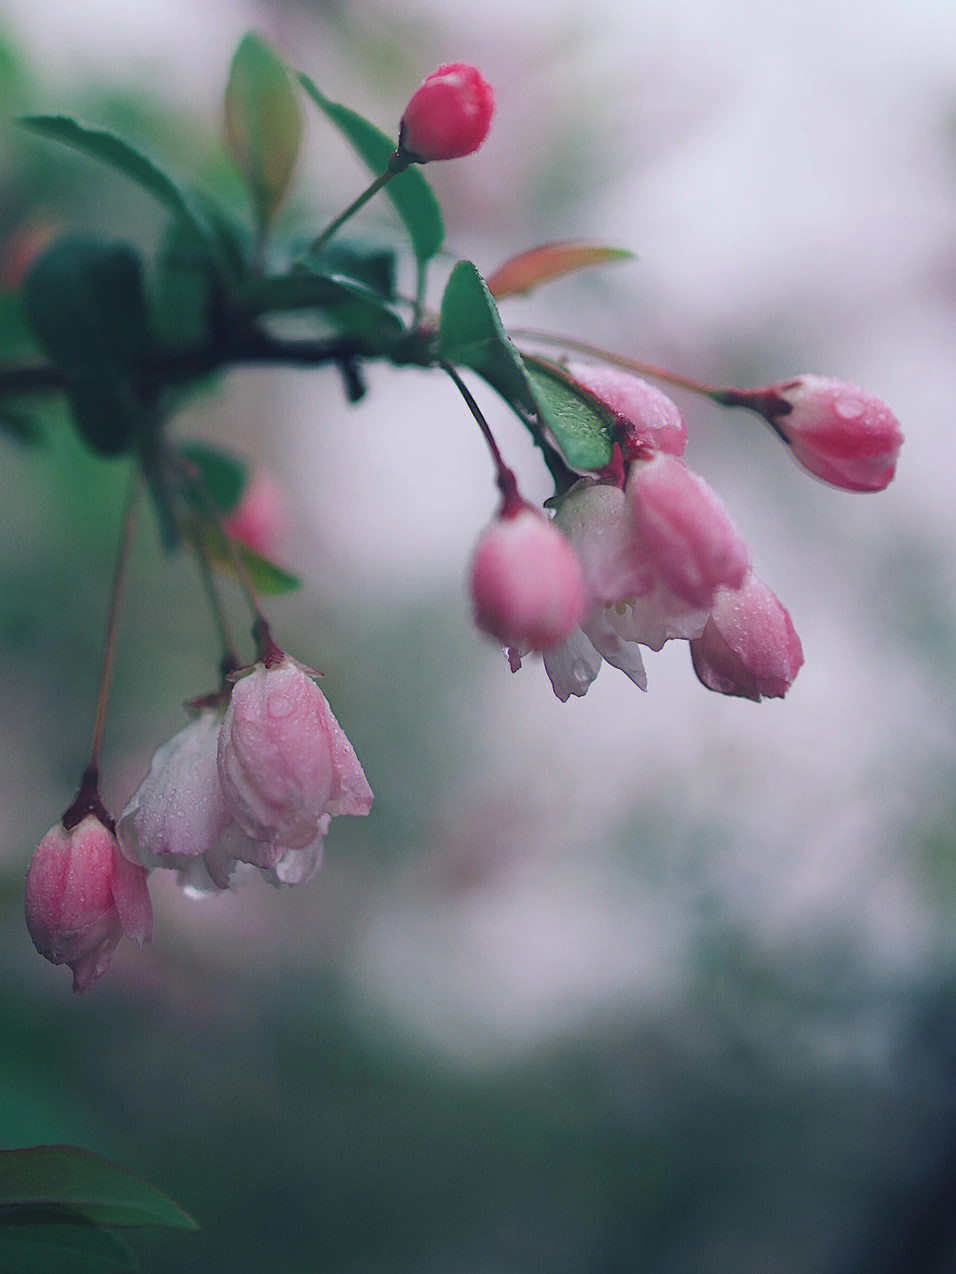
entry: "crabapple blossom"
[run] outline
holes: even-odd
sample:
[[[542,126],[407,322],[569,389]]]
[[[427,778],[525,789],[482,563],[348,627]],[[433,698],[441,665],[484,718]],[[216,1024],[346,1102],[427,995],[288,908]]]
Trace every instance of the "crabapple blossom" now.
[[[668,589],[692,608],[710,608],[717,587],[740,588],[749,566],[749,552],[716,493],[675,456],[659,453],[651,459],[632,463],[626,487],[642,568],[655,574]]]
[[[566,368],[569,375],[603,402],[617,416],[625,454],[630,456],[643,449],[660,451],[677,456],[683,455],[686,443],[686,425],[678,406],[663,392],[639,377],[609,366],[570,362]]]
[[[152,937],[153,918],[144,869],[125,858],[112,831],[92,812],[68,829],[60,822],[43,837],[28,869],[25,891],[25,912],[28,931],[39,953],[55,964],[66,964],[73,970],[73,992],[83,993],[107,970],[114,952],[124,933],[140,943]]]
[[[231,536],[259,554],[270,555],[285,532],[287,516],[284,494],[275,479],[265,470],[259,470],[253,476],[236,507],[223,520],[223,529]]]
[[[740,589],[718,588],[713,608],[700,637],[690,642],[693,665],[698,677],[707,688],[721,693],[759,701],[765,697],[784,697],[803,663],[802,647],[789,614],[772,591],[751,572]]]
[[[488,134],[494,110],[494,92],[474,65],[454,63],[440,66],[426,77],[408,102],[401,120],[398,151],[408,161],[418,163],[462,157],[476,151]]]
[[[506,646],[522,651],[538,650],[564,640],[581,619],[587,606],[583,572],[572,547],[557,526],[530,506],[521,503],[515,512],[505,511],[482,535],[471,563],[470,588],[477,627]]]
[[[898,420],[885,403],[869,391],[835,379],[808,374],[775,384],[751,390],[718,391],[718,400],[737,405],[749,406],[761,413],[788,444],[794,457],[805,469],[827,483],[853,492],[883,491],[894,475],[903,436]]]
[[[287,849],[300,851],[313,848],[328,825],[326,817],[342,814],[367,815],[373,797],[359,761],[318,686],[295,661],[282,653],[276,662],[260,663],[234,686],[218,739],[218,772],[227,809],[237,828],[260,847],[254,864],[268,869],[276,868]]]

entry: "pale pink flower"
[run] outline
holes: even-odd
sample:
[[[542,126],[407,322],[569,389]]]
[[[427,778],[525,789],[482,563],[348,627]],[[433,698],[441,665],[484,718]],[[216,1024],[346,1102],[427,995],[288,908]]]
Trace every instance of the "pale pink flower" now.
[[[480,539],[471,563],[470,586],[476,626],[503,644],[524,651],[542,649],[564,639],[582,618],[586,607],[585,585],[580,564],[567,539],[553,522],[529,506],[521,504],[514,513],[504,513],[489,526]]]
[[[700,637],[690,642],[694,670],[702,683],[711,690],[757,701],[764,697],[784,697],[803,663],[802,647],[788,612],[772,591],[751,572],[739,590],[719,589],[712,612]]]
[[[474,65],[454,63],[440,66],[426,77],[409,101],[402,118],[399,136],[399,152],[414,163],[457,158],[474,152],[482,144],[489,130],[494,110],[494,92]]]
[[[607,366],[581,363],[569,363],[566,369],[569,375],[598,398],[617,416],[625,454],[630,457],[644,449],[682,456],[686,444],[686,425],[678,406],[659,389],[633,374]]]
[[[260,847],[253,851],[257,866],[276,870],[286,851],[313,848],[327,825],[327,816],[368,814],[373,796],[356,755],[317,685],[296,662],[284,655],[276,663],[260,664],[235,684],[218,740],[218,769],[226,806],[238,829]]]
[[[284,534],[287,524],[287,512],[284,494],[275,479],[265,470],[259,470],[253,476],[236,507],[223,520],[223,528],[229,535],[257,553],[271,557]]]
[[[28,870],[25,891],[25,909],[27,928],[39,953],[54,964],[67,964],[74,973],[73,991],[83,993],[107,970],[116,947],[125,933],[139,943],[152,938],[153,918],[144,869],[126,860],[111,830],[91,813],[69,830],[57,823],[41,840]]]
[[[658,454],[651,459],[631,464],[626,490],[635,536],[635,548],[642,568],[660,580],[663,586],[691,608],[710,609],[718,586],[739,588],[749,567],[749,550],[733,525],[720,499],[699,475],[694,474],[674,455]]]
[[[856,492],[883,491],[894,475],[903,436],[898,420],[885,403],[869,391],[835,379],[807,374],[776,384],[748,390],[720,390],[716,396],[721,402],[749,407],[763,415],[788,445],[794,458],[811,473],[831,485]]]

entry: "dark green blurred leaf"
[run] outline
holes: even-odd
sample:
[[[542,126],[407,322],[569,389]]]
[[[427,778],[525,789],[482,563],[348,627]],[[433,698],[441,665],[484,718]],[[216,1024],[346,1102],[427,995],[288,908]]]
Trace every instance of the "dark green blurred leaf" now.
[[[208,337],[210,303],[213,286],[206,242],[195,231],[191,223],[178,219],[170,223],[159,248],[152,292],[152,327],[162,342],[172,347],[202,344]]]
[[[115,454],[125,449],[141,415],[133,381],[133,368],[149,346],[148,320],[140,257],[129,245],[82,236],[68,236],[55,241],[32,266],[23,283],[24,313],[43,347],[66,375],[77,425],[88,444],[100,453]]]
[[[426,180],[416,168],[410,168],[391,179],[385,187],[385,192],[392,201],[408,231],[417,260],[423,264],[437,254],[444,237],[444,227],[440,207]],[[374,125],[349,108],[326,98],[308,76],[300,73],[299,78],[307,94],[332,123],[340,130],[369,168],[376,176],[384,172],[395,147],[394,143]]]
[[[115,1234],[61,1207],[0,1208],[0,1268],[7,1274],[107,1274],[138,1270],[138,1265],[126,1246]]]
[[[604,407],[596,397],[577,384],[558,367],[525,354],[524,362],[542,418],[568,465],[575,470],[600,470],[612,460],[615,420],[613,413]]]
[[[276,53],[254,33],[248,33],[242,39],[233,58],[224,98],[225,133],[230,152],[247,181],[255,204],[259,238],[263,237],[287,190],[299,151],[302,129],[301,109],[288,72]]]
[[[29,445],[37,445],[42,439],[42,430],[33,415],[4,400],[0,400],[0,430],[18,442]]]
[[[305,264],[319,274],[330,276],[343,276],[373,290],[386,300],[395,299],[396,271],[395,253],[389,249],[347,240],[335,238],[317,253],[309,251],[304,258]]]
[[[359,283],[345,277],[319,273],[310,268],[301,268],[294,273],[280,277],[252,280],[236,292],[236,303],[254,314],[312,308],[320,311],[337,328],[345,334],[360,336],[369,343],[377,345],[401,334],[405,330],[401,320],[379,294]]]
[[[20,124],[41,136],[58,141],[91,157],[103,161],[132,179],[178,217],[191,223],[197,235],[206,240],[219,265],[225,273],[227,263],[220,257],[218,247],[188,197],[155,163],[122,139],[105,130],[86,127],[69,116],[24,116]]]
[[[181,444],[178,449],[180,454],[196,467],[206,494],[221,514],[228,514],[238,505],[248,481],[248,466],[232,453],[197,442]]]
[[[634,254],[629,250],[580,242],[557,242],[538,246],[511,258],[491,274],[486,281],[489,291],[498,300],[510,296],[523,294],[542,284],[584,268],[633,258]]]
[[[0,1205],[32,1206],[38,1204],[59,1204],[92,1224],[130,1226],[158,1225],[197,1230],[197,1224],[166,1195],[123,1169],[89,1152],[73,1146],[39,1146],[29,1148],[0,1151]]]
[[[481,374],[521,414],[535,414],[536,405],[521,357],[506,335],[494,302],[476,267],[469,261],[458,261],[450,276],[442,299],[439,353],[441,357],[451,363],[469,367]]]
[[[7,290],[0,290],[0,353],[5,359],[28,358],[40,354],[40,349],[24,312],[22,298],[18,292]]]

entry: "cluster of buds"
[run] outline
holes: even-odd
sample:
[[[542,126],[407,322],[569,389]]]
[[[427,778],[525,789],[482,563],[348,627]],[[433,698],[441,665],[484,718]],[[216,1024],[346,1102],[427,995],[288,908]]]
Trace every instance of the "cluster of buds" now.
[[[554,692],[562,701],[585,694],[605,660],[642,689],[647,688],[641,645],[658,652],[668,640],[687,640],[696,674],[707,689],[756,701],[785,695],[803,662],[801,645],[786,607],[751,570],[750,553],[716,493],[683,462],[687,428],[678,407],[664,393],[636,375],[607,366],[570,363],[564,369],[577,388],[598,399],[617,421],[615,460],[604,473],[576,480],[557,500],[550,520],[511,493],[478,545],[472,564],[471,590],[477,626],[504,646],[514,671],[530,651],[540,652]],[[879,491],[892,479],[902,438],[898,422],[882,401],[866,391],[825,378],[805,376],[756,390],[712,390],[715,400],[758,410],[788,444],[795,458],[810,472],[832,484],[853,491]]]

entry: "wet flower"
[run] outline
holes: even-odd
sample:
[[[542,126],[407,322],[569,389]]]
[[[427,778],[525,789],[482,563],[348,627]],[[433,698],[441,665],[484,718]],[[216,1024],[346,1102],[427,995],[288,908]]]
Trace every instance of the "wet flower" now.
[[[693,665],[697,676],[708,689],[757,701],[764,697],[784,697],[803,663],[802,648],[789,614],[772,591],[751,572],[740,590],[719,589],[714,606],[700,637],[690,642]]]
[[[659,389],[637,376],[608,366],[579,363],[569,363],[566,369],[570,376],[602,401],[618,418],[622,444],[628,457],[644,449],[682,456],[686,444],[686,425],[678,406]]]
[[[60,822],[45,835],[35,852],[26,877],[25,910],[28,931],[39,953],[55,964],[67,964],[74,973],[73,991],[83,994],[106,970],[124,933],[139,943],[152,938],[153,918],[144,869],[125,858],[112,831],[94,814],[88,814],[69,830]]]
[[[440,66],[426,77],[409,101],[402,118],[399,136],[399,151],[408,161],[421,163],[462,157],[476,151],[488,134],[494,110],[494,92],[476,67],[462,63],[454,63]]]

